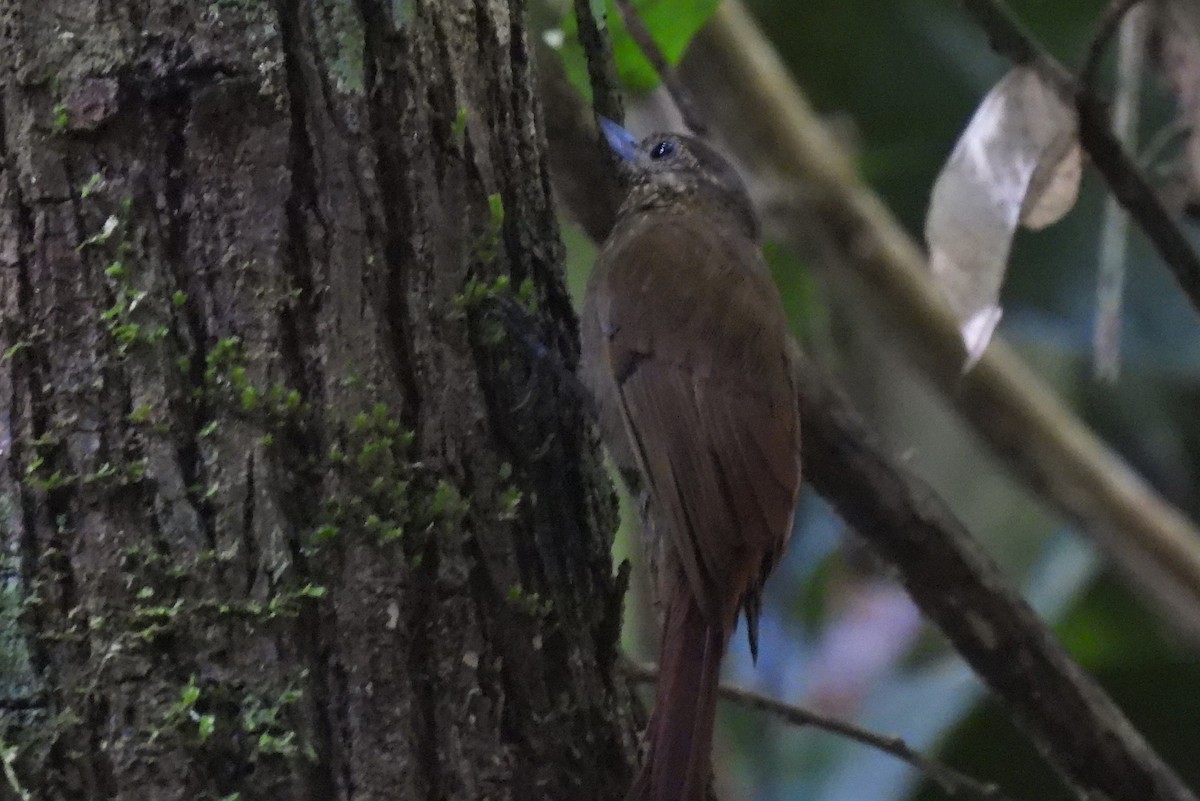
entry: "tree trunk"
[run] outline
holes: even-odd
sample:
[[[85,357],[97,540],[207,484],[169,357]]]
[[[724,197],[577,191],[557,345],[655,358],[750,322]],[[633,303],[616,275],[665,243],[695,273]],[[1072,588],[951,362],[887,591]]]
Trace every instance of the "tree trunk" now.
[[[522,3],[455,0],[0,0],[3,44],[0,124],[0,502],[5,554],[12,555],[27,668],[0,730],[9,758],[0,796],[45,799],[617,799],[628,782],[634,742],[627,689],[615,675],[621,590],[608,553],[615,509],[584,414],[560,381],[577,359],[577,334],[561,274],[562,253],[551,205]],[[488,295],[512,291],[539,309],[524,338],[508,336],[480,310]]]

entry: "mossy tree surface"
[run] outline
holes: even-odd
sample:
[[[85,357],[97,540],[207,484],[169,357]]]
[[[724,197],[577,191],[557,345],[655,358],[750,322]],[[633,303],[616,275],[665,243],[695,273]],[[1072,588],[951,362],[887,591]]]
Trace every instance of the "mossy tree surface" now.
[[[213,0],[3,0],[0,165],[0,489],[5,558],[14,563],[31,710],[3,715],[1,798],[139,799],[605,799],[621,797],[635,742],[624,683],[613,679],[620,600],[608,550],[614,513],[585,417],[559,378],[577,359],[574,320],[563,288],[521,2],[382,0]],[[550,354],[534,357],[479,313],[480,297],[509,290],[539,310],[529,336]]]

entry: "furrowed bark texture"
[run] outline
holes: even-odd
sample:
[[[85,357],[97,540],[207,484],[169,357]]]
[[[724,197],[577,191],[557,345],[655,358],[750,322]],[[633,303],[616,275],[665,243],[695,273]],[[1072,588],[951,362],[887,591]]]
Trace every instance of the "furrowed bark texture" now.
[[[12,769],[34,799],[331,799],[617,799],[629,779],[634,731],[623,681],[612,685],[620,596],[609,555],[613,500],[593,492],[600,467],[581,410],[553,399],[558,367],[574,367],[577,335],[560,274],[560,246],[550,205],[520,1],[222,0],[208,1],[0,0],[0,410],[0,492],[14,512],[0,522],[7,552],[16,553],[36,713],[4,717],[0,738],[17,749]],[[477,306],[503,274],[539,304],[543,362],[505,343]]]

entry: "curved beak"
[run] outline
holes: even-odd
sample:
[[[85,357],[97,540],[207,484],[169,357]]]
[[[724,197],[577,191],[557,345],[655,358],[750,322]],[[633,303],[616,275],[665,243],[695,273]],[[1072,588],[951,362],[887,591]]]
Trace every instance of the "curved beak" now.
[[[632,161],[636,157],[638,140],[627,130],[615,122],[600,115],[599,120],[600,127],[611,149],[618,157],[625,161]]]

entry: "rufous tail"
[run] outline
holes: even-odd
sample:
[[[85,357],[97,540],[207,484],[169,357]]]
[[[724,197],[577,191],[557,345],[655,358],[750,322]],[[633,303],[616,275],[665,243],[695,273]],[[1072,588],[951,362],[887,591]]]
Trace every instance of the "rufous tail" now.
[[[626,801],[704,801],[710,776],[711,754],[720,666],[728,638],[720,625],[710,624],[685,584],[681,581],[671,597],[664,625],[655,704],[646,733],[648,748],[646,760],[626,796]]]

